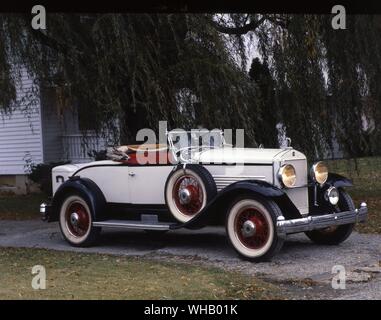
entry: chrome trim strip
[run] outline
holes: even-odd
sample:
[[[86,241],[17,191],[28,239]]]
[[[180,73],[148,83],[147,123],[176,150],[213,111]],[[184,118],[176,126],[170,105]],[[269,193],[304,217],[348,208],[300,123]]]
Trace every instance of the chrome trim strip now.
[[[170,224],[164,223],[160,223],[154,224],[140,221],[118,220],[108,220],[104,221],[96,221],[91,224],[95,227],[101,227],[122,228],[130,229],[151,230],[169,230],[170,228]]]
[[[366,203],[362,203],[359,209],[355,209],[355,210],[316,216],[309,216],[305,218],[293,219],[289,220],[285,220],[284,216],[279,216],[276,225],[277,233],[279,237],[284,237],[288,234],[309,231],[317,229],[321,229],[333,226],[348,224],[353,223],[362,222],[366,220],[368,211]]]

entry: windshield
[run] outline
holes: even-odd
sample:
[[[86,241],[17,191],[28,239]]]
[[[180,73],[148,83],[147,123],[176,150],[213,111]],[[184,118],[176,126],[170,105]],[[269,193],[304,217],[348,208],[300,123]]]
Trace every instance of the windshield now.
[[[192,152],[202,151],[202,150],[214,148],[222,148],[225,142],[222,130],[214,130],[198,129],[194,129],[190,131],[178,130],[173,130],[167,133],[169,145],[173,152],[177,154],[182,151],[187,150],[192,150]]]

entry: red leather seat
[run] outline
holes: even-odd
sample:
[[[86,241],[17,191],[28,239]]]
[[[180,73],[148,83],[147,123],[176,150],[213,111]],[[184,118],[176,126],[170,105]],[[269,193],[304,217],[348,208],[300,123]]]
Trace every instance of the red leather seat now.
[[[156,165],[165,164],[171,164],[173,159],[172,155],[169,151],[165,150],[166,151],[145,151],[141,152],[139,151],[128,154],[129,158],[126,162],[127,164],[132,165],[153,165],[158,164]]]
[[[169,152],[167,145],[159,144],[144,144],[142,145],[131,145],[121,146],[117,148],[117,150],[127,155],[130,158],[127,160],[115,160],[129,165],[164,165],[168,164],[175,163],[171,152]]]

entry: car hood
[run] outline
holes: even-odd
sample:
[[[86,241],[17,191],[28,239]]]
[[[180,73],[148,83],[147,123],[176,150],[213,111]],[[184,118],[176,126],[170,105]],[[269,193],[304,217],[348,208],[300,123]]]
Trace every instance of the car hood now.
[[[305,156],[299,152],[291,148],[283,149],[276,149],[254,148],[234,148],[227,147],[221,148],[208,150],[200,152],[195,154],[194,159],[199,162],[204,163],[235,163],[242,164],[240,163],[251,164],[271,164],[275,161],[279,161],[284,160],[290,156],[294,159],[305,159]]]

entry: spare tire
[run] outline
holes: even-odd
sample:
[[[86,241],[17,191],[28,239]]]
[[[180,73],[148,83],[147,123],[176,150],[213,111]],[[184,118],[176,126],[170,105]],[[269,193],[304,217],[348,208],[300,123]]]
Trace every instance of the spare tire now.
[[[209,171],[200,165],[194,164],[187,164],[184,170],[184,166],[179,166],[168,176],[165,188],[165,200],[170,212],[177,221],[184,223],[192,219],[201,211],[202,211],[210,200],[214,198],[217,193],[217,190],[215,182]]]

